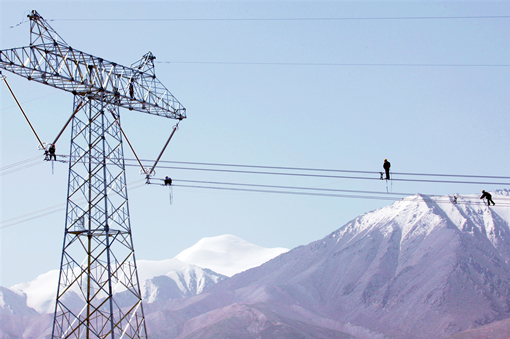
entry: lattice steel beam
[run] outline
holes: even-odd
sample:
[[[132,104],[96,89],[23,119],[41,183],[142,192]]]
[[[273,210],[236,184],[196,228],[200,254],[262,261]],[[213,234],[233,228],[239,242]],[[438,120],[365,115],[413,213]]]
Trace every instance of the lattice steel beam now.
[[[0,67],[31,80],[79,95],[86,95],[97,99],[104,98],[118,106],[141,112],[181,120],[186,118],[186,110],[162,83],[156,77],[154,71],[154,57],[150,51],[129,67],[118,64],[74,49],[65,42],[35,10],[30,16],[31,22],[31,45],[23,47],[0,50]]]
[[[118,107],[104,100],[75,96],[74,107],[75,114],[72,123],[67,213],[61,268],[52,338],[147,338],[146,330],[130,225],[124,161]]]

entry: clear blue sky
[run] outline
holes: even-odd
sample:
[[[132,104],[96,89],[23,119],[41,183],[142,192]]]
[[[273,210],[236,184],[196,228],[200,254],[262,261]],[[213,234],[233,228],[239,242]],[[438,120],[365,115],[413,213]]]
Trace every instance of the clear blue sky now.
[[[381,171],[384,157],[390,159],[393,172],[462,174],[508,176],[510,165],[510,18],[494,18],[510,15],[510,2],[472,1],[423,2],[291,1],[271,2],[175,1],[91,1],[43,2],[1,1],[0,50],[29,45],[29,25],[24,18],[35,8],[73,48],[128,66],[150,50],[156,57],[156,76],[187,109],[188,119],[183,121],[163,160],[374,171]],[[169,204],[168,189],[157,186],[143,186],[129,191],[132,230],[137,259],[159,260],[171,258],[204,237],[230,233],[262,247],[296,247],[324,237],[358,215],[386,205],[392,201],[224,191],[175,187],[173,205]],[[59,268],[65,220],[64,210],[1,229],[1,286],[32,280],[46,271]],[[1,176],[1,222],[66,203],[67,165],[56,163],[53,176],[50,162]],[[72,95],[25,79],[4,71],[10,84],[43,141],[52,141],[72,112]],[[159,169],[157,177],[168,175],[177,180],[199,180],[386,192],[385,181],[259,175]],[[37,149],[37,142],[3,82],[0,86],[1,168],[42,154]],[[141,158],[155,160],[176,121],[128,111],[121,111],[123,127]],[[395,192],[435,194],[470,194],[509,186],[460,184],[440,184],[394,181],[390,188]],[[57,144],[57,153],[68,154],[69,136],[67,132]],[[135,166],[127,170],[128,182],[139,183],[143,178]],[[134,157],[125,145],[126,158]]]

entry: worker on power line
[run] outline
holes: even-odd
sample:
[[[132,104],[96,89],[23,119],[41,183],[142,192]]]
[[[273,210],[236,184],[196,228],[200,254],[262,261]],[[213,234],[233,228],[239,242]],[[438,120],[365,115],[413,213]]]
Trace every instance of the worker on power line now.
[[[494,207],[495,203],[494,202],[492,199],[492,195],[484,190],[482,190],[482,194],[483,193],[481,197],[479,198],[481,199],[486,198],[487,200],[487,205],[490,206],[491,201]]]
[[[52,158],[52,156],[55,161],[56,161],[56,156],[55,151],[56,153],[56,148],[55,144],[51,144],[48,150],[49,158],[50,161]]]
[[[384,179],[389,180],[390,178],[390,169],[391,165],[389,161],[386,159],[384,159],[383,167],[385,171],[386,175],[386,178]]]
[[[172,179],[170,177],[166,176],[164,180],[165,186],[167,185],[171,185],[172,183]]]

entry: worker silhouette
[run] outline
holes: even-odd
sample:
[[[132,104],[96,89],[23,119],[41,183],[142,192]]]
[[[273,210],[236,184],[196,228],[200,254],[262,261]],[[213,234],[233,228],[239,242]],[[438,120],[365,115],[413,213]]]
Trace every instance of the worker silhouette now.
[[[384,179],[389,180],[390,178],[390,169],[391,165],[389,161],[386,160],[388,159],[384,159],[383,167],[385,171],[386,175],[386,178]]]
[[[492,195],[484,190],[482,190],[482,194],[483,193],[481,197],[479,198],[481,199],[486,198],[487,202],[487,205],[490,206],[491,201],[494,207],[495,203],[494,202],[492,199]]]
[[[172,179],[170,177],[166,176],[164,180],[165,186],[167,185],[171,185],[172,183]]]
[[[129,85],[129,90],[130,96],[133,100],[134,98],[134,87],[132,82],[130,80]]]
[[[52,156],[55,161],[56,161],[56,153],[55,155],[56,149],[55,144],[51,144],[48,150],[49,158],[50,161],[52,158]]]

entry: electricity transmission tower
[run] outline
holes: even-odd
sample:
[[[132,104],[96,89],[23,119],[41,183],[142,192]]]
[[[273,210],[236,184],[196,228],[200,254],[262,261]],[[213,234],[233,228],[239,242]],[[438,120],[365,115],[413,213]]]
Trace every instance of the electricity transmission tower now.
[[[186,110],[159,81],[154,74],[154,56],[149,52],[129,68],[74,49],[65,42],[35,10],[30,15],[30,46],[0,50],[0,67],[28,79],[72,93],[74,97],[74,106],[71,116],[53,143],[57,141],[65,128],[71,123],[71,134],[66,221],[59,282],[52,334],[52,338],[81,338],[94,339],[147,338],[146,328],[131,232],[122,139],[126,137],[121,129],[119,107],[173,119],[181,120],[186,118]],[[152,168],[144,170],[147,177],[151,174],[156,164]]]

